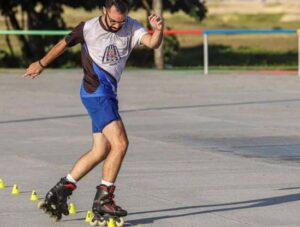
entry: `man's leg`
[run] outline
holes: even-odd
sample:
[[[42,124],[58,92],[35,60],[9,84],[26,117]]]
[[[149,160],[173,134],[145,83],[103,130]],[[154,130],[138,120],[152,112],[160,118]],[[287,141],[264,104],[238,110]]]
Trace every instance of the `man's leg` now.
[[[98,164],[105,159],[109,151],[110,146],[108,141],[102,133],[94,133],[93,136],[93,145],[92,149],[81,157],[75,164],[71,172],[68,176],[61,179],[46,195],[45,201],[41,201],[38,205],[38,207],[50,213],[58,220],[62,218],[62,214],[69,215],[67,200],[68,196],[72,195],[72,193],[76,188],[76,181],[80,180],[80,179]],[[70,176],[72,179],[68,179]]]
[[[112,122],[104,128],[103,133],[107,139],[110,145],[110,151],[106,158],[103,166],[102,179],[103,181],[114,183],[116,179],[120,169],[122,162],[127,150],[128,146],[128,139],[126,133],[125,128],[121,120],[117,120]]]
[[[105,159],[108,154],[110,147],[110,145],[104,134],[100,133],[94,133],[93,136],[93,146],[91,150],[86,153],[76,162],[71,171],[70,174],[76,181],[78,181],[97,165]]]
[[[123,124],[121,120],[115,120],[107,125],[104,129],[103,133],[107,139],[110,145],[110,151],[105,160],[103,165],[102,178],[102,182],[97,188],[93,204],[93,208],[94,217],[91,223],[92,225],[103,222],[103,215],[112,215],[118,217],[119,226],[121,226],[125,223],[123,217],[127,215],[127,211],[116,205],[114,198],[115,185],[114,184],[121,166],[122,162],[127,150],[128,145],[128,141],[125,129]]]

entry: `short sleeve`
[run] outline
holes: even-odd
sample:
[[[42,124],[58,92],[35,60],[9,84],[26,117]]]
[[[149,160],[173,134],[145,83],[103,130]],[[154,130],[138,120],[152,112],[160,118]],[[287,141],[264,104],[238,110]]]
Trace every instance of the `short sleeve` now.
[[[79,43],[80,43],[84,42],[83,27],[84,29],[85,22],[82,22],[76,26],[65,38],[66,44],[67,42],[67,47],[71,47]]]
[[[133,33],[132,40],[132,45],[133,47],[137,45],[137,44],[141,45],[141,40],[144,35],[148,33],[146,29],[141,24],[135,20],[132,20],[132,35]]]

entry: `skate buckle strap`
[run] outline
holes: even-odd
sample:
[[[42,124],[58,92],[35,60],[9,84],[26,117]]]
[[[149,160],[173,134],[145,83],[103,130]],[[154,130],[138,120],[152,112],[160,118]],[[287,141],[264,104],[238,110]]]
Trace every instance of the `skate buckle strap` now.
[[[63,187],[74,190],[76,189],[76,185],[71,183],[68,183],[63,185],[65,186]]]
[[[102,184],[97,187],[97,188],[101,188],[100,189],[107,192],[108,193],[106,198],[103,202],[102,200],[102,204],[108,204],[116,210],[120,208],[115,204],[115,202],[113,198],[115,197],[114,194],[115,188],[114,184],[113,186],[107,186]]]
[[[97,188],[103,190],[104,191],[108,191],[108,187],[105,185],[101,185],[97,186]]]
[[[111,206],[115,209],[116,209],[117,211],[118,207],[115,202],[114,200],[115,194],[114,196],[115,186],[110,186],[108,189],[109,193],[108,198],[110,201]]]
[[[114,186],[110,186],[108,189],[109,193],[112,194],[113,194],[115,190],[115,186],[113,185]]]

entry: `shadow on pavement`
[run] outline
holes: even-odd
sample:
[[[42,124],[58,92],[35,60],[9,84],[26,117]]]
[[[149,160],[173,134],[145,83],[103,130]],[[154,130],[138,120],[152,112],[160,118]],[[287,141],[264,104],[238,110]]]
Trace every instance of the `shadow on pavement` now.
[[[131,213],[129,215],[149,214],[156,213],[160,213],[167,212],[163,215],[159,215],[151,217],[132,220],[126,222],[131,225],[128,226],[132,226],[140,224],[149,224],[161,219],[175,218],[195,215],[199,215],[209,213],[237,210],[253,208],[272,206],[287,203],[298,201],[300,200],[300,193],[296,193],[298,194],[293,194],[282,196],[266,198],[254,200],[242,201],[240,202],[226,203],[207,205],[193,206],[181,207],[166,209],[146,211]],[[176,214],[172,214],[173,211],[180,211],[185,213]],[[188,212],[189,209],[194,211],[192,212]],[[206,208],[213,208],[211,209],[204,209]],[[197,212],[193,210],[198,210]]]

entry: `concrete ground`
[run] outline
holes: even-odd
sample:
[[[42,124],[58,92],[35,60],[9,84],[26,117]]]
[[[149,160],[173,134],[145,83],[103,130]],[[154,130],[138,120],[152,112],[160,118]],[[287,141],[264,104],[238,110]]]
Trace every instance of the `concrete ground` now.
[[[125,226],[173,226],[232,227],[255,226],[300,226],[300,120],[300,78],[295,76],[241,75],[211,75],[205,76],[196,71],[174,71],[130,70],[125,72],[119,86],[120,111],[126,127],[130,142],[129,150],[118,179],[116,197],[117,203],[129,211]],[[5,180],[7,187],[0,190],[0,226],[88,226],[84,221],[86,211],[91,209],[96,186],[101,180],[101,168],[97,167],[88,175],[78,183],[78,187],[70,201],[75,203],[78,213],[67,217],[58,223],[54,223],[36,207],[37,202],[28,200],[33,189],[42,197],[61,177],[66,175],[74,163],[91,146],[91,129],[89,119],[79,97],[79,87],[81,80],[81,70],[56,71],[48,70],[36,80],[25,79],[21,77],[22,72],[0,72],[0,178]],[[10,195],[13,184],[18,184],[22,194],[16,196]]]

